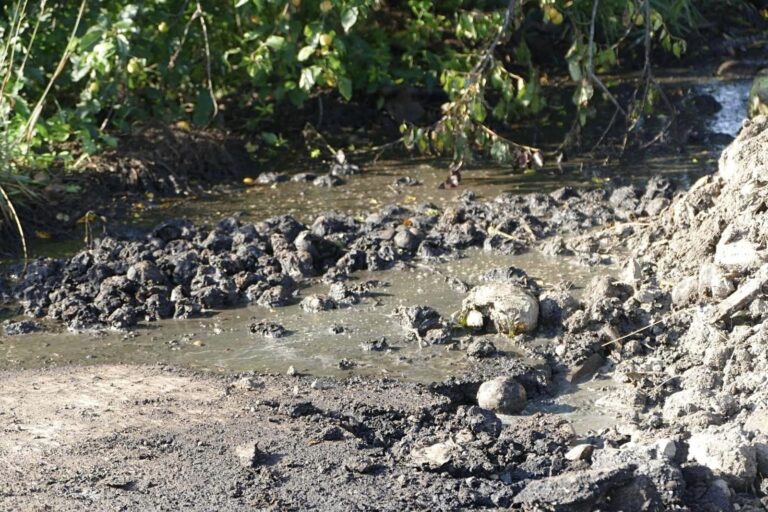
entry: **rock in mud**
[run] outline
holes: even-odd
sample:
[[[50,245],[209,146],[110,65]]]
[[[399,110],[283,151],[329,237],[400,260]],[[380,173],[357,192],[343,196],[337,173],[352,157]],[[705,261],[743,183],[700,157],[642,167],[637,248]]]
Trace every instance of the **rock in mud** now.
[[[440,327],[442,323],[442,317],[437,311],[428,306],[408,306],[410,307],[401,306],[394,310],[393,315],[404,329],[411,331],[417,331],[420,336],[424,336],[429,330]]]
[[[468,357],[480,359],[494,356],[497,352],[496,346],[491,341],[484,339],[476,339],[469,344],[466,351]]]
[[[540,317],[542,324],[553,326],[559,326],[564,321],[568,319],[579,307],[579,303],[567,289],[557,288],[543,292],[539,299]]]
[[[345,181],[334,175],[328,174],[317,177],[313,181],[313,185],[320,187],[328,188],[343,185]]]
[[[249,468],[254,467],[258,464],[261,453],[256,443],[249,443],[241,445],[235,447],[234,452],[238,460],[243,467]]]
[[[301,301],[300,305],[303,310],[314,313],[331,310],[337,308],[337,303],[329,297],[323,295],[315,294],[307,297]]]
[[[602,497],[609,491],[625,484],[633,478],[633,469],[630,465],[610,470],[595,470],[579,471],[528,482],[521,492],[515,496],[514,502],[530,510],[583,511],[595,510]]]
[[[343,370],[347,370],[355,368],[358,364],[356,362],[346,358],[340,359],[337,365],[339,369]]]
[[[533,332],[538,325],[539,309],[539,302],[531,293],[519,286],[512,283],[496,283],[477,286],[471,290],[467,298],[463,300],[460,316],[460,322],[465,322],[469,318],[477,317],[478,312],[482,315],[484,328],[500,333],[513,334],[524,332]]]
[[[282,285],[278,285],[268,289],[261,294],[257,300],[257,304],[263,306],[272,308],[275,307],[282,307],[290,304],[293,298],[293,293],[290,288]]]
[[[279,183],[288,181],[289,179],[288,175],[271,172],[261,172],[258,176],[255,183],[267,185]]]
[[[385,337],[381,337],[362,342],[360,345],[363,351],[373,351],[377,352],[389,350],[390,347]]]
[[[443,324],[435,328],[428,330],[422,339],[426,343],[429,345],[445,345],[450,343],[452,339],[452,329],[447,325]]]
[[[125,330],[135,326],[137,323],[137,317],[135,309],[130,306],[122,306],[117,309],[109,316],[108,321],[109,325],[114,329],[121,330]]]
[[[423,467],[430,470],[436,470],[441,468],[450,462],[456,455],[460,448],[454,441],[450,440],[448,441],[435,444],[421,448],[415,449],[411,452],[411,463],[418,467]]]
[[[249,325],[249,332],[255,335],[272,338],[282,338],[288,334],[287,330],[280,324],[266,320],[260,320]]]
[[[509,377],[499,377],[482,383],[477,393],[477,402],[480,407],[486,409],[503,414],[515,414],[522,411],[527,406],[527,395],[524,387],[513,378]]]
[[[3,331],[6,336],[14,336],[27,334],[40,331],[42,329],[39,323],[32,320],[24,320],[15,322],[6,320],[2,323]]]
[[[571,461],[584,460],[588,460],[591,456],[594,449],[594,446],[590,444],[580,444],[575,446],[565,453],[565,458]]]

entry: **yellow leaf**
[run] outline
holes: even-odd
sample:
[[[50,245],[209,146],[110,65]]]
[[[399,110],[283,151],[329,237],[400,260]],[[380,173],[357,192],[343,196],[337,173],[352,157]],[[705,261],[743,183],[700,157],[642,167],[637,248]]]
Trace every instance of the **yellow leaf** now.
[[[78,224],[82,224],[87,222],[91,222],[95,221],[98,217],[94,212],[89,211],[80,218],[77,221]]]
[[[50,233],[47,232],[42,230],[36,230],[35,232],[36,236],[40,239],[50,239],[51,237]]]
[[[242,181],[244,185],[250,186],[255,184],[255,182],[254,178],[250,177],[244,177]]]
[[[181,120],[176,123],[176,128],[181,129],[179,130],[189,131],[190,127],[189,123],[185,120]]]

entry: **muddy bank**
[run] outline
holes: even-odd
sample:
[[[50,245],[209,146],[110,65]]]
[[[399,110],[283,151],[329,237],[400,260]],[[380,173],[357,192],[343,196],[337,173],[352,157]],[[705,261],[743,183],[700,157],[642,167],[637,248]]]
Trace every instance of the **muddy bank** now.
[[[459,508],[593,510],[596,502],[603,503],[603,510],[648,510],[646,501],[627,508],[639,484],[644,490],[657,483],[666,495],[685,486],[667,444],[632,451],[644,454],[651,482],[636,477],[634,461],[621,460],[613,446],[626,442],[621,436],[602,440],[599,452],[615,454],[608,461],[588,463],[590,453],[571,447],[577,441],[568,423],[551,414],[508,418],[504,426],[493,413],[475,406],[457,406],[421,387],[386,381],[330,381],[305,377],[249,376],[226,378],[148,367],[104,366],[6,373],[0,397],[4,407],[0,420],[4,433],[0,450],[7,463],[0,466],[0,505],[10,510],[30,510],[48,507],[63,511],[88,509],[117,510],[151,508],[197,510],[245,510],[255,507],[267,510],[455,510]]]
[[[94,249],[67,259],[36,261],[27,277],[4,288],[30,316],[45,315],[75,328],[130,328],[141,317],[183,316],[250,301],[272,308],[295,300],[319,316],[330,308],[351,308],[372,289],[353,278],[359,270],[397,269],[453,257],[471,247],[509,255],[536,246],[550,254],[569,254],[590,266],[606,261],[625,248],[619,276],[598,276],[577,296],[567,283],[544,288],[520,268],[492,268],[475,283],[453,283],[467,294],[455,319],[415,303],[393,312],[412,342],[425,347],[455,344],[478,363],[461,375],[429,386],[355,378],[344,381],[304,375],[292,367],[282,376],[205,377],[174,371],[103,367],[5,373],[12,384],[0,397],[12,407],[8,425],[25,425],[25,418],[75,410],[77,391],[40,405],[23,384],[50,375],[51,389],[84,387],[112,382],[119,389],[134,371],[150,382],[149,389],[136,388],[130,419],[140,421],[86,434],[85,440],[41,450],[42,457],[64,460],[54,466],[40,465],[41,455],[28,458],[34,478],[26,478],[24,468],[10,474],[3,497],[36,505],[37,496],[82,504],[159,502],[178,507],[171,496],[190,496],[190,507],[240,510],[249,506],[278,509],[443,510],[468,509],[571,510],[763,510],[767,500],[768,438],[765,387],[766,250],[765,195],[768,118],[756,118],[724,153],[717,174],[700,179],[689,192],[676,192],[668,180],[654,178],[642,189],[618,183],[597,192],[569,189],[525,196],[504,194],[488,202],[464,193],[455,206],[386,207],[363,221],[335,213],[320,216],[309,226],[285,216],[253,225],[226,218],[211,231],[184,221],[167,222],[139,240],[102,239]],[[579,433],[547,402],[587,381],[611,378],[625,385],[598,387],[599,402],[618,404],[614,426]],[[496,351],[502,339],[526,356],[516,359]],[[329,293],[302,294],[303,284],[325,282]],[[201,481],[193,469],[202,465],[218,469]],[[364,350],[385,351],[387,340],[374,339]],[[189,379],[178,384],[151,381],[159,375]],[[205,390],[187,399],[173,389]],[[277,326],[254,325],[258,332],[279,333]],[[158,388],[171,390],[168,400],[157,398]],[[201,422],[188,418],[201,410]]]

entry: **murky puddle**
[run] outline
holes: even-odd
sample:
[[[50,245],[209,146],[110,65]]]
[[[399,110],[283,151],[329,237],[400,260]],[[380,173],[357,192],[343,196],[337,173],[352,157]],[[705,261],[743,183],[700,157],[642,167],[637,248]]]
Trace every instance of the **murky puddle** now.
[[[0,343],[0,357],[4,366],[41,366],[53,364],[125,362],[151,364],[158,362],[223,371],[268,371],[285,372],[290,365],[300,372],[330,376],[346,376],[352,374],[387,375],[407,380],[429,382],[455,375],[469,364],[463,350],[449,350],[447,346],[420,346],[406,338],[406,334],[391,315],[396,306],[429,305],[446,317],[458,310],[465,295],[452,287],[448,277],[477,284],[477,276],[493,267],[514,266],[524,269],[544,287],[566,279],[578,289],[586,285],[593,275],[606,269],[596,269],[577,264],[570,259],[548,257],[536,252],[515,256],[505,256],[471,249],[464,258],[437,265],[420,266],[404,271],[360,272],[354,275],[357,280],[375,279],[386,283],[360,304],[351,307],[316,313],[306,312],[297,305],[274,309],[255,306],[219,311],[207,318],[191,320],[170,320],[145,324],[131,334],[113,332],[92,334],[85,333],[51,332],[4,338]],[[290,332],[290,336],[274,339],[249,333],[250,324],[263,319],[279,323]],[[365,352],[360,343],[385,336],[392,350],[380,352]],[[317,284],[302,290],[301,296],[328,292],[328,284]],[[352,370],[340,370],[340,359],[347,359],[357,364]],[[516,348],[510,343],[498,349],[514,354]],[[343,326],[343,332],[334,335],[331,328]]]

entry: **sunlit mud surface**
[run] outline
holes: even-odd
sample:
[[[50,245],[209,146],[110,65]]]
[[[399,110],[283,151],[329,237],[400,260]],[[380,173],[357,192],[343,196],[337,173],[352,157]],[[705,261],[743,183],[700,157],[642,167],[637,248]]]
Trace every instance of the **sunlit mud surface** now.
[[[383,375],[424,382],[444,379],[465,369],[469,363],[465,352],[440,345],[419,347],[417,342],[408,339],[405,332],[390,315],[397,306],[430,305],[446,317],[457,311],[465,294],[452,288],[447,278],[456,278],[469,283],[477,282],[477,276],[490,268],[510,265],[523,268],[545,287],[567,279],[579,290],[598,272],[609,271],[579,265],[568,259],[548,257],[536,252],[518,256],[491,255],[480,251],[469,251],[465,257],[445,264],[415,267],[407,271],[361,272],[355,275],[358,280],[375,279],[386,283],[357,306],[316,313],[305,312],[297,305],[272,310],[257,306],[218,311],[203,319],[161,321],[143,325],[132,333],[89,333],[48,332],[3,339],[0,343],[1,363],[7,367],[35,367],[60,364],[125,362],[150,364],[158,362],[219,371],[267,371],[284,372],[292,365],[297,372],[326,376],[347,376],[352,374]],[[288,336],[275,339],[249,333],[249,324],[262,319],[280,323],[290,332]],[[365,352],[360,345],[363,341],[385,336],[392,350],[383,352]],[[499,349],[514,356],[519,352],[512,343],[501,337],[494,340]],[[303,297],[312,293],[327,293],[329,285],[319,284],[302,290]],[[348,370],[339,369],[340,359],[352,360],[357,366]],[[343,332],[335,334],[330,330],[337,325],[343,327]]]

